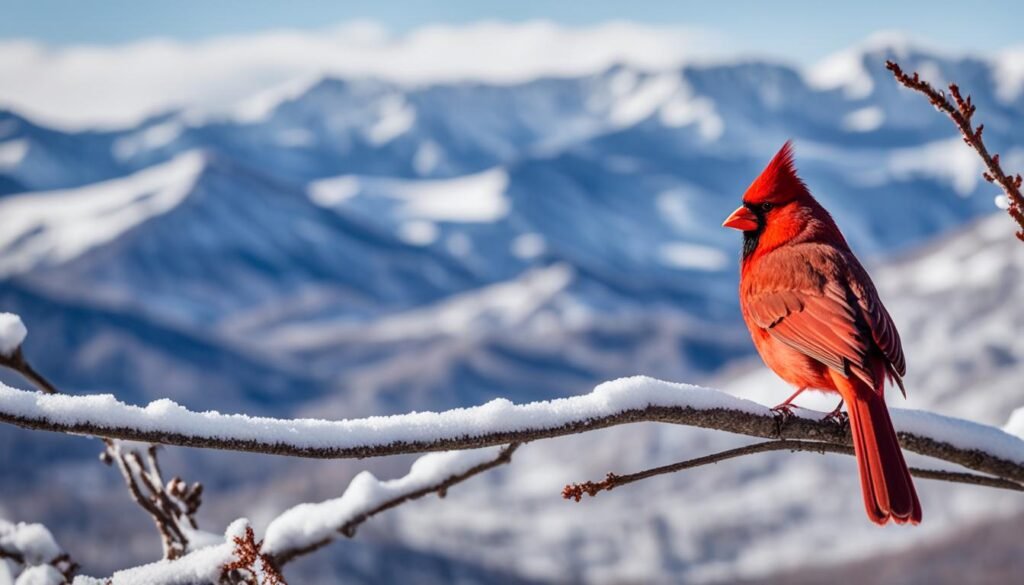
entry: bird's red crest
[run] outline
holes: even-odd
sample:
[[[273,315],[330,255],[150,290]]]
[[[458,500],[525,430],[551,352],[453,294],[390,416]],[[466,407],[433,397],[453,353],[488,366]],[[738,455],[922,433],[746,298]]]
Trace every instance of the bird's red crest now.
[[[743,197],[744,203],[778,202],[787,200],[799,195],[807,193],[807,187],[797,174],[793,158],[793,149],[791,141],[787,141],[759,175],[748,188]]]

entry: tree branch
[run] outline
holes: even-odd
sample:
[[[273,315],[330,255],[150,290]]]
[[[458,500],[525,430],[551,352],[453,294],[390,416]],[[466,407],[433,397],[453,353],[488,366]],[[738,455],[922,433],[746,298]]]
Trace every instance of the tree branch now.
[[[453,465],[450,472],[424,481],[417,477],[417,466],[426,459],[447,456],[465,456],[465,453],[428,454],[416,461],[407,475],[397,480],[376,483],[371,493],[394,491],[378,500],[367,500],[364,483],[357,487],[354,479],[340,499],[312,504],[302,504],[285,512],[271,522],[263,541],[258,541],[245,519],[236,520],[227,529],[224,543],[196,550],[180,558],[127,569],[119,572],[109,579],[96,579],[96,583],[117,582],[132,583],[145,581],[149,585],[174,585],[219,583],[232,584],[240,583],[264,585],[279,585],[284,583],[281,567],[299,557],[323,548],[341,535],[353,537],[358,526],[376,515],[413,500],[435,493],[443,497],[451,487],[508,462],[519,445],[510,444],[497,451],[493,457],[475,460],[474,464]],[[320,519],[338,520],[329,526],[329,534],[322,537],[307,534]],[[336,508],[350,490],[354,490],[355,505],[338,515]],[[282,524],[290,526],[294,521],[295,531],[281,530]],[[395,483],[401,484],[400,488],[389,487]]]
[[[49,573],[46,582],[70,583],[79,566],[57,543],[48,528],[41,524],[11,523],[0,518],[0,566],[4,560],[9,561],[8,570],[13,572],[10,576],[20,582],[40,582],[41,575],[30,576],[25,573],[45,566],[44,573]]]
[[[201,503],[202,485],[197,483],[190,486],[177,477],[164,484],[160,471],[155,445],[149,445],[145,462],[136,450],[125,449],[118,441],[105,439],[104,462],[116,464],[123,477],[132,499],[149,514],[161,536],[163,559],[174,559],[184,555],[189,548],[188,530],[197,528],[194,516]]]
[[[151,516],[161,536],[164,559],[178,558],[188,550],[189,540],[181,523],[187,522],[190,529],[198,528],[193,517],[201,503],[202,485],[198,483],[189,486],[177,476],[165,485],[163,481],[155,445],[149,445],[145,464],[137,451],[124,449],[122,445],[110,437],[101,437],[105,447],[100,460],[109,465],[116,462],[133,500]],[[35,370],[24,356],[22,347],[18,346],[10,355],[0,354],[0,367],[6,367],[19,373],[46,394],[61,394],[57,387]],[[143,493],[140,484],[145,486],[147,493]]]
[[[446,496],[449,488],[496,467],[509,463],[513,454],[519,447],[520,443],[513,443],[501,449],[494,458],[476,465],[463,472],[451,475],[437,482],[406,492],[398,494],[364,511],[357,513],[339,525],[335,530],[335,535],[343,535],[350,538],[355,536],[357,528],[372,517],[383,512],[413,500],[419,499],[435,492],[442,498]],[[315,551],[327,545],[335,539],[334,535],[300,547],[290,547],[273,551],[270,556],[276,566],[280,567],[298,557]]]
[[[48,394],[55,394],[59,393],[55,386],[48,380],[34,369],[24,357],[22,347],[18,346],[10,355],[5,355],[0,352],[0,367],[5,367],[17,372],[41,391]]]
[[[191,412],[165,399],[144,409],[126,405],[109,396],[51,397],[0,386],[0,420],[26,428],[174,445],[325,459],[373,457],[424,452],[470,449],[551,438],[636,422],[660,422],[718,430],[760,438],[808,440],[850,446],[849,430],[814,413],[793,416],[781,423],[768,407],[709,389],[639,377],[606,383],[590,394],[552,401],[516,405],[500,400],[478,407],[450,411],[337,421],[263,418]],[[891,411],[903,448],[962,466],[968,469],[1017,482],[1024,482],[1024,441],[995,428],[926,412],[895,409]]]
[[[584,494],[594,497],[601,491],[610,491],[615,488],[655,476],[672,473],[715,463],[742,456],[767,452],[785,450],[796,452],[836,453],[850,455],[854,454],[853,448],[849,446],[813,441],[791,440],[784,439],[757,443],[668,465],[658,467],[631,474],[622,474],[608,473],[604,480],[597,482],[589,481],[567,485],[563,490],[562,495],[564,499],[572,499],[579,503]],[[912,475],[923,478],[976,485],[1024,492],[1024,485],[1005,479],[973,474],[938,470],[911,468]]]
[[[1008,201],[1007,212],[1020,228],[1015,235],[1024,243],[1024,197],[1020,189],[1024,180],[1020,174],[1008,176],[1001,167],[998,154],[990,155],[982,139],[984,124],[980,125],[975,129],[972,123],[972,118],[976,110],[969,95],[964,99],[957,84],[952,83],[947,87],[955,102],[950,102],[945,93],[937,90],[929,83],[921,78],[917,72],[907,76],[898,64],[892,61],[886,61],[886,66],[901,85],[924,95],[937,110],[947,115],[954,123],[962,135],[964,142],[973,148],[982,159],[987,169],[982,176],[986,181],[997,184],[1004,192]]]

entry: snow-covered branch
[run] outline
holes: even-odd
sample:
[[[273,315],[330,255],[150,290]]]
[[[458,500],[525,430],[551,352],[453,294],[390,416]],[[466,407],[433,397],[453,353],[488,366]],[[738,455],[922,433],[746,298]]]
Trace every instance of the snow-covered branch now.
[[[808,440],[850,445],[848,429],[822,418],[822,413],[800,410],[782,423],[768,407],[711,389],[635,376],[603,384],[587,395],[518,405],[500,398],[478,407],[351,420],[281,419],[212,412],[193,412],[165,398],[141,407],[124,404],[110,395],[68,396],[27,392],[0,385],[0,420],[26,428],[174,445],[317,458],[359,458],[436,451],[471,449],[550,438],[643,421],[663,422],[719,430],[760,438]],[[993,427],[921,411],[892,409],[892,417],[903,446],[908,450],[1016,482],[1024,482],[1024,440]]]
[[[636,376],[604,383],[587,395],[519,405],[500,398],[478,407],[351,420],[283,419],[191,411],[165,398],[142,407],[125,404],[110,395],[71,396],[58,394],[53,386],[36,373],[41,392],[29,392],[0,385],[0,421],[31,429],[101,437],[106,445],[106,459],[117,464],[134,499],[154,518],[164,540],[164,560],[120,572],[107,580],[76,579],[76,583],[251,583],[273,585],[285,582],[279,568],[292,559],[325,546],[339,535],[353,536],[356,527],[374,515],[430,493],[443,494],[451,486],[508,461],[520,443],[644,421],[678,424],[765,438],[769,441],[625,476],[610,474],[605,480],[567,487],[566,496],[574,499],[662,473],[674,472],[744,455],[783,449],[850,454],[849,428],[815,412],[798,409],[784,418],[766,406],[712,389]],[[164,485],[154,445],[143,453],[121,444],[121,440],[316,458],[356,458],[426,452],[403,478],[382,482],[365,472],[355,478],[342,497],[314,504],[299,504],[271,522],[262,541],[243,519],[232,524],[222,539],[204,534],[203,543],[193,542],[192,534],[199,534],[192,518],[199,504],[200,489],[175,479]],[[1024,439],[996,428],[925,412],[893,409],[891,413],[904,448],[989,475],[916,469],[918,476],[1024,491]],[[21,354],[24,326],[0,331],[0,363],[26,374],[33,371]],[[1022,426],[1012,421],[1008,430]],[[7,556],[19,561],[18,552]]]
[[[13,523],[0,519],[0,583],[15,583],[62,584],[68,582],[77,566],[58,545],[49,530],[41,524],[29,523]]]
[[[353,479],[345,493],[339,498],[315,504],[301,504],[283,513],[268,525],[263,550],[280,566],[299,556],[313,551],[326,545],[339,535],[353,537],[358,526],[373,516],[409,501],[434,493],[444,497],[448,488],[467,479],[508,462],[519,445],[514,443],[505,447],[428,454],[417,459],[406,476],[395,480],[381,482],[366,470]]]
[[[325,546],[339,536],[353,536],[357,527],[375,515],[410,501],[434,493],[444,496],[449,488],[509,461],[518,444],[504,447],[457,452],[431,453],[418,458],[404,477],[382,482],[366,471],[354,478],[341,497],[321,502],[300,504],[284,512],[270,523],[263,540],[257,541],[254,532],[245,519],[236,520],[227,529],[223,542],[198,549],[176,559],[168,559],[118,572],[108,579],[78,578],[76,585],[124,584],[181,585],[216,583],[256,583],[260,585],[283,583],[280,568],[295,558]]]

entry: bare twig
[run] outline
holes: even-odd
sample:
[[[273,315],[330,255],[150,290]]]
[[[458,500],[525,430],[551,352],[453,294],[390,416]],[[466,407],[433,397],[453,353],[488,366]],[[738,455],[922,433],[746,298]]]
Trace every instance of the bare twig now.
[[[906,74],[896,62],[886,60],[886,66],[901,85],[925,95],[933,106],[952,120],[962,135],[964,142],[974,149],[983,161],[987,169],[982,176],[986,181],[997,184],[1004,192],[1008,201],[1007,212],[1020,228],[1015,235],[1024,242],[1024,196],[1021,192],[1021,187],[1024,180],[1019,173],[1009,177],[1001,167],[998,154],[990,155],[982,139],[984,124],[974,128],[972,121],[976,108],[969,95],[965,99],[956,83],[948,86],[954,102],[950,102],[945,93],[937,90],[915,72],[911,75]]]
[[[124,449],[120,443],[109,437],[101,437],[105,447],[100,460],[108,464],[116,463],[133,500],[151,516],[161,536],[164,559],[178,558],[188,550],[188,539],[181,523],[187,523],[190,529],[197,528],[194,516],[201,502],[202,484],[195,483],[189,486],[177,476],[165,485],[160,470],[156,445],[149,445],[145,463],[136,451]],[[0,354],[0,367],[7,367],[19,373],[46,394],[60,394],[56,386],[35,370],[24,356],[20,346],[8,356]]]
[[[789,440],[784,439],[758,443],[680,462],[654,468],[631,474],[622,474],[608,473],[604,480],[596,482],[590,481],[567,485],[562,492],[563,498],[579,502],[585,494],[593,497],[602,491],[609,491],[618,487],[655,476],[672,473],[715,463],[742,456],[766,452],[785,450],[796,452],[832,453],[854,455],[854,450],[849,446],[815,441]],[[911,474],[917,477],[1024,492],[1024,484],[1000,478],[957,472],[911,468]]]
[[[0,353],[0,367],[6,367],[20,374],[41,391],[48,394],[57,394],[58,391],[55,386],[39,373],[35,371],[25,358],[21,346],[18,346],[9,356]]]
[[[496,467],[510,462],[513,454],[519,447],[520,443],[513,443],[501,449],[495,458],[475,466],[460,474],[450,476],[437,483],[407,493],[401,494],[382,503],[372,509],[355,516],[337,528],[337,533],[350,538],[354,536],[358,527],[372,517],[385,511],[413,500],[419,499],[432,493],[437,493],[441,498],[445,497],[449,488]],[[278,551],[271,557],[275,565],[280,567],[300,556],[308,554],[325,546],[331,542],[334,538],[328,538],[304,547],[282,551]]]
[[[161,535],[163,558],[168,559],[178,558],[187,552],[189,544],[188,531],[197,527],[194,517],[201,503],[202,485],[197,483],[189,486],[179,478],[175,477],[165,484],[161,475],[155,445],[148,445],[145,461],[137,451],[127,449],[119,442],[107,439],[103,461],[116,464],[133,500],[149,514]]]

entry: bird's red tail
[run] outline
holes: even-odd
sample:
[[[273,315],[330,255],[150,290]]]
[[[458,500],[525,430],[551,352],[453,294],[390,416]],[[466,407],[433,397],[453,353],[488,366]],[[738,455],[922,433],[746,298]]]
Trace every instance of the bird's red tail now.
[[[870,520],[883,526],[891,519],[898,524],[910,523],[918,524],[922,517],[921,506],[887,409],[883,393],[875,391],[858,380],[843,379],[844,384],[836,383],[846,403],[866,510]]]

